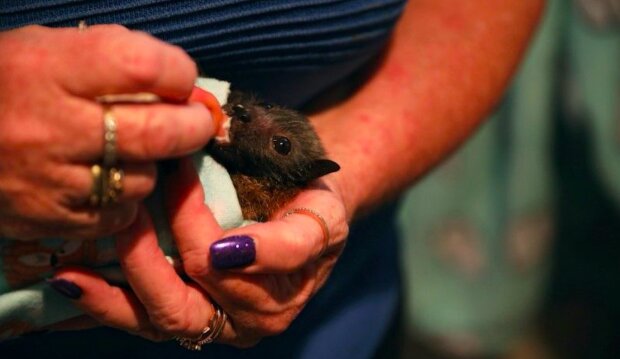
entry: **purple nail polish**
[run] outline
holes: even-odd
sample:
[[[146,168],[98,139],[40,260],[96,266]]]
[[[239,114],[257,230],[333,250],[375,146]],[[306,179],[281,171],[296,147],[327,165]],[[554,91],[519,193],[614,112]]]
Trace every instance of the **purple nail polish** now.
[[[71,299],[75,300],[80,298],[83,292],[81,288],[74,283],[70,281],[61,278],[57,279],[53,278],[54,279],[48,279],[47,282],[50,286],[52,288],[62,295]]]
[[[224,238],[213,243],[210,248],[210,256],[212,266],[217,269],[224,269],[239,268],[247,266],[251,264],[255,261],[256,254],[254,241],[251,237],[244,235],[238,235]]]

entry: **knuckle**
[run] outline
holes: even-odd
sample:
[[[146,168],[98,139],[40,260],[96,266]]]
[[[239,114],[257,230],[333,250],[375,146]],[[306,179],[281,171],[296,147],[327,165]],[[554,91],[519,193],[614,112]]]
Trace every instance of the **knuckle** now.
[[[111,308],[110,308],[106,306],[96,306],[87,311],[91,313],[90,314],[98,320],[105,323],[110,321],[111,313]]]
[[[169,296],[161,301],[156,305],[149,308],[148,313],[149,321],[158,331],[169,334],[184,336],[197,336],[196,329],[194,324],[195,320],[195,316],[189,310],[190,297],[186,294],[180,297],[176,295]]]
[[[209,266],[204,253],[196,251],[191,252],[187,251],[181,254],[181,256],[183,259],[183,268],[188,276],[194,280],[198,280],[204,278],[209,270]]]
[[[187,313],[184,306],[172,305],[164,310],[152,312],[149,316],[151,321],[156,328],[166,333],[173,333],[182,335],[186,335],[191,332],[193,322],[190,315],[186,315]],[[195,335],[196,333],[190,334]]]

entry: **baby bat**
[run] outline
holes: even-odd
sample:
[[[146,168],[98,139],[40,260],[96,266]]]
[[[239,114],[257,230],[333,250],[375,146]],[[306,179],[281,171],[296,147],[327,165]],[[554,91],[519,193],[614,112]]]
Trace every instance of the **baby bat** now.
[[[322,176],[341,169],[337,163],[326,158],[325,152],[317,135],[307,118],[300,113],[284,107],[263,102],[251,95],[237,91],[232,91],[223,110],[230,119],[227,139],[218,138],[211,140],[206,149],[216,161],[226,168],[230,175],[240,203],[244,219],[264,222],[278,209],[282,207],[312,181]]]

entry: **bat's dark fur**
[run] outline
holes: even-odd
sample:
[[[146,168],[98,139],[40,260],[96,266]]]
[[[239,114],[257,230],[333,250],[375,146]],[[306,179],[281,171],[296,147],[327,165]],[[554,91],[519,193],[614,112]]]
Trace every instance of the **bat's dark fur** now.
[[[266,221],[273,212],[288,202],[311,181],[326,174],[339,170],[339,165],[325,157],[325,152],[317,135],[306,117],[295,111],[282,107],[261,102],[251,95],[235,91],[231,93],[223,109],[231,119],[229,134],[230,143],[223,143],[216,140],[211,141],[207,149],[214,159],[224,166],[230,174],[240,202],[244,218],[259,221]]]

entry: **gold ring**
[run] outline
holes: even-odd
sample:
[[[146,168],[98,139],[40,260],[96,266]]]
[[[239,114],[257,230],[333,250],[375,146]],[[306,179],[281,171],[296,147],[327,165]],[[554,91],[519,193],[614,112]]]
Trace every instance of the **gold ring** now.
[[[327,249],[329,244],[330,235],[329,233],[329,229],[325,220],[319,213],[311,209],[303,207],[295,208],[289,210],[284,214],[282,218],[284,218],[292,214],[303,214],[308,216],[316,221],[320,226],[323,233],[323,245],[319,253],[319,257],[323,255]]]
[[[104,132],[103,165],[106,167],[112,167],[116,165],[117,159],[117,126],[116,119],[112,111],[111,106],[104,105],[104,114],[103,116]]]
[[[103,195],[103,180],[102,182],[103,170],[100,165],[92,165],[91,168],[91,173],[93,182],[91,192],[89,198],[89,204],[96,207],[100,205]]]
[[[119,201],[119,198],[123,191],[123,184],[124,174],[123,170],[119,169],[115,167],[107,168],[104,174],[102,193],[103,191],[103,196],[101,199],[101,204],[106,205],[116,203]]]
[[[193,351],[199,351],[202,349],[202,345],[209,344],[215,341],[222,333],[228,318],[225,312],[214,302],[212,304],[214,311],[214,313],[210,319],[208,324],[203,330],[200,336],[194,339],[190,338],[177,337],[173,338],[184,348]]]
[[[103,126],[104,130],[103,139],[104,140],[102,165],[95,165],[91,166],[91,173],[93,180],[93,186],[89,198],[89,202],[91,206],[101,207],[118,202],[123,191],[123,186],[124,172],[116,167],[117,163],[117,124],[111,106],[103,104]]]
[[[89,205],[96,207],[103,207],[107,205],[113,204],[118,202],[122,193],[124,188],[123,185],[124,171],[115,167],[110,168],[99,165],[93,165],[91,168],[91,173],[93,182],[91,192],[89,196]]]

